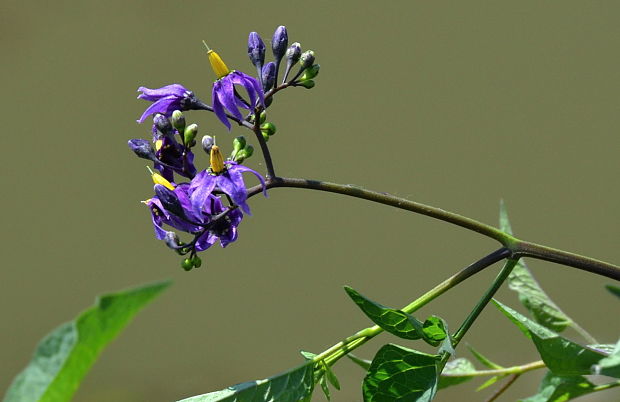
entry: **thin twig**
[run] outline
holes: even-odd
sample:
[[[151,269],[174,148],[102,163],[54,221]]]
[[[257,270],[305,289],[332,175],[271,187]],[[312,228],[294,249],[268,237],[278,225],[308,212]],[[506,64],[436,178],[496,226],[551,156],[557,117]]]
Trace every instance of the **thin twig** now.
[[[491,395],[485,402],[492,402],[494,401],[513,384],[520,376],[520,374],[513,374],[504,384],[504,385]]]

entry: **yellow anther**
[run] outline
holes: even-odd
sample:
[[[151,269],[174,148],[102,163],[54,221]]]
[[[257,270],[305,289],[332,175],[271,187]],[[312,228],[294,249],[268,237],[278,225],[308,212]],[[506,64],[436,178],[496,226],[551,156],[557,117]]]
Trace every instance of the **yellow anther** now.
[[[207,49],[207,53],[211,66],[213,70],[216,75],[217,79],[219,79],[227,75],[231,72],[218,54],[214,51],[209,48],[204,40],[203,43]]]
[[[157,140],[155,143],[155,147],[156,151],[159,151],[161,148],[163,144],[163,140]]]
[[[223,156],[219,149],[218,145],[213,145],[210,152],[210,161],[211,171],[216,174],[221,173],[225,169]]]
[[[147,168],[151,174],[152,179],[154,183],[154,184],[158,184],[162,185],[171,190],[174,190],[175,187],[166,179],[158,173],[152,171],[150,167],[147,166]]]

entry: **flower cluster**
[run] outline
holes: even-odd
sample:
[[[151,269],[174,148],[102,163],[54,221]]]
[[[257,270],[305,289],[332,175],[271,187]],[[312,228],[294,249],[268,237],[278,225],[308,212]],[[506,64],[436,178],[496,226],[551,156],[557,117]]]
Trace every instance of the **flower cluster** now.
[[[180,84],[173,84],[155,89],[139,87],[139,99],[153,102],[137,120],[140,124],[153,115],[152,140],[136,139],[129,140],[129,146],[138,157],[152,161],[154,171],[149,168],[154,185],[154,196],[142,202],[149,208],[156,237],[180,254],[187,256],[182,263],[183,269],[190,270],[202,264],[196,253],[206,250],[218,241],[223,248],[236,240],[238,227],[245,214],[250,215],[247,190],[242,173],[252,173],[258,180],[266,197],[266,182],[262,175],[241,163],[252,155],[253,148],[242,135],[233,139],[233,151],[226,160],[212,136],[204,136],[201,142],[202,148],[209,156],[209,167],[200,171],[195,167],[192,149],[196,144],[197,124],[187,124],[183,112],[191,110],[205,110],[213,112],[229,131],[233,128],[231,121],[252,129],[261,144],[269,174],[274,175],[266,143],[276,131],[274,124],[265,121],[267,108],[278,90],[291,86],[314,87],[313,78],[318,74],[319,66],[314,63],[314,54],[311,50],[303,53],[298,42],[288,46],[288,33],[283,25],[276,29],[272,39],[273,62],[265,63],[265,45],[256,31],[249,34],[248,55],[257,72],[257,78],[239,71],[229,69],[218,54],[207,46],[207,56],[216,77],[211,89],[212,101],[211,107],[199,100],[194,93]],[[283,59],[287,59],[283,82],[278,86],[278,68]],[[191,241],[182,242],[177,231],[192,235]],[[299,62],[300,70],[288,81],[291,68]],[[249,112],[245,117],[241,112],[242,108]]]

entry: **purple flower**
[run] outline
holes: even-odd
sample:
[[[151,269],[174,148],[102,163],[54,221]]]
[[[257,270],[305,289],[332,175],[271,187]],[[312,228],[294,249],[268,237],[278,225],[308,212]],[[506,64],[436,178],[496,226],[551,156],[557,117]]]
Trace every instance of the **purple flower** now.
[[[173,84],[156,89],[151,89],[144,87],[139,87],[138,91],[143,93],[138,96],[139,99],[143,99],[154,103],[148,107],[137,121],[139,123],[144,122],[148,116],[159,112],[169,118],[174,110],[189,110],[191,104],[195,99],[193,92],[178,84]]]
[[[257,101],[264,106],[264,96],[262,88],[258,81],[254,78],[242,72],[229,69],[217,53],[209,48],[207,53],[212,68],[217,78],[213,85],[212,94],[212,103],[213,111],[223,124],[230,130],[231,126],[226,114],[228,112],[238,120],[243,120],[239,107],[252,111],[257,104]],[[242,99],[235,91],[235,85],[243,87],[247,93],[249,99],[249,103]]]
[[[265,182],[262,176],[255,171],[249,168],[232,161],[226,161],[224,170],[218,173],[214,173],[211,169],[201,171],[192,180],[189,187],[191,204],[196,212],[202,211],[208,204],[207,202],[210,195],[215,191],[219,191],[229,196],[235,204],[239,206],[245,213],[250,214],[250,210],[249,206],[246,202],[247,196],[247,190],[242,175],[245,172],[249,172],[255,175],[259,180],[263,188],[263,192],[266,197],[266,191]]]
[[[195,251],[202,251],[207,249],[215,243],[219,238],[220,244],[223,248],[237,239],[238,235],[237,228],[243,218],[243,214],[237,209],[233,209],[226,214],[223,218],[221,218],[216,222],[204,233],[196,239],[195,246]],[[212,214],[216,215],[226,211],[227,209],[223,205],[219,197],[211,196],[209,199],[210,207]]]
[[[157,195],[144,202],[150,208],[156,237],[161,240],[165,240],[168,233],[164,228],[164,224],[178,230],[192,234],[196,236],[193,242],[193,248],[197,251],[205,250],[214,244],[219,238],[222,248],[237,239],[237,228],[244,215],[237,209],[230,210],[226,215],[214,222],[213,217],[228,210],[217,196],[209,195],[202,212],[196,213],[192,207],[189,196],[189,183],[181,183],[172,190],[161,184],[155,184],[155,191]]]
[[[160,171],[163,177],[170,181],[174,181],[173,172],[188,178],[193,178],[196,173],[196,169],[194,165],[194,155],[192,151],[176,141],[175,138],[167,135],[161,135],[155,138],[155,155],[158,161],[163,163],[155,162],[155,168]]]
[[[243,120],[243,117],[239,110],[239,107],[249,110],[253,110],[258,100],[264,107],[264,95],[261,86],[256,79],[242,72],[233,70],[227,75],[214,82],[212,92],[213,111],[222,123],[230,130],[231,126],[226,114],[227,112],[239,120]],[[239,97],[235,92],[235,85],[243,86],[249,97],[249,103]]]
[[[160,241],[165,238],[167,231],[163,228],[164,224],[184,232],[193,233],[198,233],[201,229],[200,225],[209,219],[208,213],[200,215],[195,213],[191,206],[188,193],[189,183],[181,183],[168,192],[172,193],[171,197],[176,197],[178,203],[183,210],[183,214],[176,212],[176,214],[170,211],[170,202],[166,202],[168,208],[165,207],[160,198],[160,196],[156,196],[144,202],[151,209],[152,220],[156,236]],[[157,183],[154,187],[161,192],[161,187],[167,188]]]

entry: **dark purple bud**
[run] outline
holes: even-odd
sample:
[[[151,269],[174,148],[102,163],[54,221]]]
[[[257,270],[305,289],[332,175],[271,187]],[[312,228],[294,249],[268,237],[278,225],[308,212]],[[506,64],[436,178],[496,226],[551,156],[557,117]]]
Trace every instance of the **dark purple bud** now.
[[[153,122],[158,131],[165,135],[169,135],[171,136],[174,134],[172,125],[169,119],[162,114],[156,114],[153,119]]]
[[[274,86],[275,80],[276,70],[276,66],[274,62],[269,62],[263,67],[262,72],[262,76],[263,90],[266,92]]]
[[[312,50],[308,50],[302,54],[300,58],[301,64],[301,69],[305,69],[312,66],[314,63],[315,59],[315,55],[313,51]]]
[[[281,60],[285,53],[288,45],[288,36],[287,31],[285,26],[279,26],[274,33],[272,40],[272,49],[275,60],[277,61]]]
[[[302,50],[300,44],[297,42],[295,42],[287,49],[286,54],[287,63],[290,63],[291,66],[298,62],[300,58]]]
[[[154,189],[157,196],[160,201],[165,209],[178,217],[185,218],[185,213],[180,201],[174,192],[163,185],[159,184],[155,184]]]
[[[151,144],[148,140],[140,139],[132,139],[127,142],[130,148],[138,157],[149,160],[156,160],[156,156]]]
[[[250,32],[248,40],[248,55],[251,61],[254,66],[262,66],[264,62],[265,50],[265,46],[259,34],[255,32]]]

